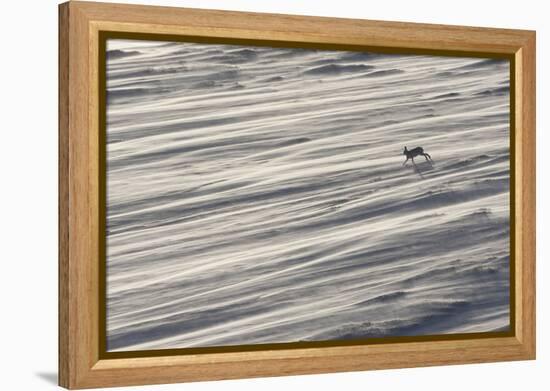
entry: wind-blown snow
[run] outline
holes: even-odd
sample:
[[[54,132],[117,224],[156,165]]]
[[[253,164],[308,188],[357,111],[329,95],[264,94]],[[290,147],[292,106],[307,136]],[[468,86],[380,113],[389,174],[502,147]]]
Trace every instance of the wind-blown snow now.
[[[509,324],[509,62],[487,59],[401,55],[199,44],[109,40],[108,44],[107,207],[107,334],[109,351],[215,346],[508,330]],[[403,147],[422,146],[435,161],[433,167],[420,156],[403,168]]]

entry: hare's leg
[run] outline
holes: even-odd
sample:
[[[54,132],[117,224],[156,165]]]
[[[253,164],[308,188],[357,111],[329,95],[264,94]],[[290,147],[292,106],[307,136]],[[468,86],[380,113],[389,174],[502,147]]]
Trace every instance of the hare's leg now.
[[[430,161],[433,161],[431,157],[428,153],[424,154],[429,158]]]
[[[429,154],[425,153],[421,154],[425,157],[426,161],[430,162],[428,161],[430,161],[429,156]]]
[[[406,164],[409,159],[408,157],[407,157],[403,164],[403,166]]]

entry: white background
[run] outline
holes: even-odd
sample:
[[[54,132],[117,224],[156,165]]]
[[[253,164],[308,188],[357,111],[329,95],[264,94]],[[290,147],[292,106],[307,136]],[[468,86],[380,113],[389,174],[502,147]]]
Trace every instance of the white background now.
[[[2,144],[0,152],[1,242],[2,281],[0,285],[2,304],[0,328],[2,370],[0,374],[0,390],[38,390],[55,388],[57,372],[57,0],[27,0],[2,3],[0,79],[0,91],[2,99],[0,128]],[[537,193],[538,353],[538,361],[455,366],[262,379],[199,383],[137,388],[133,389],[206,391],[215,390],[258,390],[302,389],[391,390],[531,390],[547,389],[550,378],[549,307],[546,298],[550,295],[547,259],[550,254],[549,233],[549,184],[550,154],[544,153],[550,145],[548,130],[549,30],[548,13],[544,13],[545,1],[440,1],[416,0],[412,1],[304,0],[225,0],[172,0],[145,1],[133,0],[134,3],[295,14],[529,29],[537,30],[537,108]]]

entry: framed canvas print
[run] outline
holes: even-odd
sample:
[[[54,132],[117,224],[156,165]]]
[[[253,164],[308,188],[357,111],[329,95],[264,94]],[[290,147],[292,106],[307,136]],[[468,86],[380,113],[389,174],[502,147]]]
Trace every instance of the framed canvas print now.
[[[535,32],[528,31],[80,2],[60,4],[59,218],[60,322],[59,380],[65,388],[83,388],[528,359],[535,359]]]

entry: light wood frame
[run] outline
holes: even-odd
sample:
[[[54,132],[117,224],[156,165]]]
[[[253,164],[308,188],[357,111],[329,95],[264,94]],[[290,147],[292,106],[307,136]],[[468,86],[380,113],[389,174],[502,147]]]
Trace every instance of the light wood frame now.
[[[530,31],[281,15],[69,1],[59,6],[59,384],[69,389],[300,374],[531,359],[535,357],[535,32]],[[100,357],[99,308],[99,223],[100,161],[98,68],[99,36],[101,31],[131,32],[221,38],[345,45],[422,52],[446,51],[459,53],[508,55],[515,65],[511,79],[514,104],[511,115],[515,141],[513,194],[515,215],[513,251],[515,258],[513,298],[514,329],[509,337],[441,340],[422,342],[396,342],[376,344],[145,357],[104,359]]]

